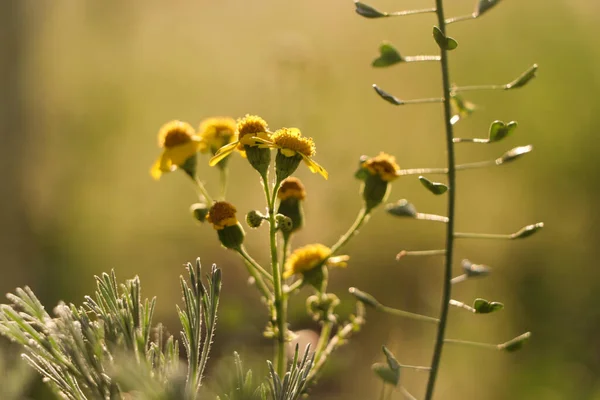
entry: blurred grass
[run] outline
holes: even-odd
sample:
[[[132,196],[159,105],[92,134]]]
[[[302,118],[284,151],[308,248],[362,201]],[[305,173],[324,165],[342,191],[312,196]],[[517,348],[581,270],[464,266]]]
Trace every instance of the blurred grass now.
[[[260,337],[265,317],[255,293],[247,289],[244,269],[233,255],[220,249],[212,229],[194,224],[186,209],[195,199],[194,188],[178,173],[154,183],[147,170],[158,154],[155,135],[161,124],[176,117],[196,124],[206,116],[260,114],[274,127],[297,126],[317,141],[317,160],[331,172],[327,182],[301,168],[299,174],[308,188],[306,229],[294,240],[297,245],[318,241],[331,244],[350,224],[360,204],[354,173],[360,154],[393,153],[403,167],[443,166],[445,161],[441,113],[437,105],[397,108],[380,101],[369,86],[374,82],[402,99],[437,96],[440,82],[437,64],[405,65],[377,71],[369,66],[382,39],[392,41],[403,54],[433,53],[436,47],[430,37],[432,16],[370,21],[354,15],[352,1],[315,2],[240,1],[200,2],[119,1],[55,3],[12,0],[3,5],[14,27],[4,44],[19,38],[18,59],[3,56],[6,82],[16,81],[17,96],[2,96],[3,109],[20,109],[19,125],[3,124],[1,154],[7,181],[2,198],[2,255],[0,293],[28,283],[50,306],[60,299],[79,302],[93,287],[92,275],[115,267],[120,276],[141,275],[147,295],[157,295],[160,321],[179,299],[177,278],[183,263],[200,255],[205,264],[217,263],[224,268],[224,300],[217,337],[218,353],[227,355],[241,342],[247,350],[269,354],[269,343]],[[512,92],[480,92],[467,96],[480,107],[471,119],[459,123],[457,133],[464,137],[484,136],[492,119],[519,120],[518,133],[497,146],[459,146],[459,160],[474,161],[498,156],[510,147],[532,143],[536,152],[513,165],[459,174],[457,229],[468,231],[512,232],[524,225],[543,220],[547,229],[526,242],[459,242],[457,256],[494,266],[493,277],[457,287],[455,298],[469,302],[476,296],[504,302],[507,310],[489,317],[452,312],[450,336],[499,343],[529,329],[535,334],[524,352],[508,355],[447,347],[437,393],[448,399],[487,398],[600,399],[600,313],[595,305],[600,284],[597,262],[600,219],[596,210],[600,195],[597,184],[600,150],[596,137],[599,118],[597,95],[600,88],[599,4],[583,0],[532,1],[506,1],[480,20],[452,26],[452,34],[461,45],[452,55],[452,78],[459,84],[507,83],[535,62],[541,66],[538,79],[524,89]],[[343,298],[348,285],[374,292],[383,303],[431,314],[438,308],[441,273],[439,259],[393,261],[398,250],[442,247],[444,227],[390,218],[379,211],[347,250],[352,257],[350,269],[333,272],[333,287]],[[427,327],[370,313],[365,331],[343,350],[318,392],[318,398],[366,398],[378,388],[368,366],[380,357],[380,345],[387,342],[404,363],[429,363],[433,332]],[[258,178],[242,159],[231,160],[233,183],[228,197],[243,212],[263,206]],[[408,178],[396,182],[390,200],[407,197],[425,212],[445,213],[445,200],[427,194],[416,179]],[[248,237],[249,247],[259,260],[267,260],[264,231]],[[373,2],[379,9],[422,8],[422,0]],[[420,398],[426,375],[406,372],[406,385]],[[318,328],[304,317],[299,299],[291,329]],[[471,12],[472,0],[447,4],[453,15]],[[216,188],[217,173],[202,166],[209,187]],[[174,332],[179,326],[174,319],[167,323]]]

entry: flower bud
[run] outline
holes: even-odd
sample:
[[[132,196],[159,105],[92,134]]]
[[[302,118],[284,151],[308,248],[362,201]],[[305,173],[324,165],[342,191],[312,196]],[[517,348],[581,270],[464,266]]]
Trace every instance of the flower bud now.
[[[277,214],[275,217],[276,224],[276,228],[280,230],[284,233],[290,233],[293,228],[293,224],[292,219],[282,214]]]
[[[397,165],[394,157],[382,152],[378,156],[370,158],[361,158],[360,168],[355,176],[365,182],[361,190],[367,211],[368,212],[377,206],[386,199],[389,192],[390,187],[389,183],[398,177],[399,166]]]
[[[220,201],[214,203],[210,209],[207,218],[217,232],[219,239],[223,246],[229,249],[239,249],[244,240],[245,234],[235,215],[236,211],[235,207],[229,203],[224,201]]]
[[[255,210],[251,210],[246,216],[246,221],[249,227],[252,228],[256,228],[260,227],[262,223],[265,218],[261,213]]]
[[[304,215],[302,205],[302,201],[306,198],[306,193],[304,187],[299,179],[290,176],[283,181],[277,193],[277,196],[280,200],[277,212],[290,218],[292,222],[292,229],[287,233],[288,235],[302,228],[304,221]],[[284,231],[284,236],[287,234]]]
[[[205,222],[209,212],[209,208],[206,204],[202,203],[196,203],[191,205],[190,210],[190,211],[195,219],[200,222]]]
[[[294,173],[298,167],[302,158],[301,154],[295,153],[290,156],[286,156],[281,150],[278,150],[275,161],[276,179],[280,182]]]

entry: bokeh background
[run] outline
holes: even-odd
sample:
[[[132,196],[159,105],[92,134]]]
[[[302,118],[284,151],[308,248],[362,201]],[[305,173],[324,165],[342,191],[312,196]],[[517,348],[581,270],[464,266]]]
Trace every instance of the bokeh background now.
[[[148,296],[159,296],[157,319],[178,332],[174,304],[180,300],[178,280],[183,263],[200,256],[206,266],[216,263],[223,268],[225,285],[212,370],[214,377],[226,370],[235,349],[261,374],[272,344],[261,336],[267,316],[237,257],[219,247],[214,230],[194,222],[187,209],[197,196],[183,173],[169,174],[158,183],[151,180],[148,169],[159,153],[155,136],[162,123],[177,118],[196,124],[208,116],[253,113],[263,116],[273,127],[296,126],[317,142],[317,160],[331,172],[328,182],[300,167],[298,174],[308,188],[306,229],[295,239],[296,246],[313,242],[333,243],[348,228],[361,204],[354,174],[360,154],[394,153],[402,167],[444,166],[445,156],[441,110],[438,104],[394,107],[377,98],[370,86],[375,82],[402,99],[440,96],[440,73],[436,63],[398,65],[385,70],[370,67],[380,41],[389,39],[405,55],[434,53],[437,48],[431,37],[432,15],[370,21],[354,14],[352,1],[201,0],[193,1],[63,1],[3,0],[0,4],[0,160],[3,179],[0,200],[0,293],[29,284],[49,308],[60,300],[78,303],[95,288],[93,275],[114,268],[121,279],[139,274]],[[588,0],[506,1],[479,20],[454,25],[449,29],[461,46],[451,54],[451,78],[458,84],[507,83],[535,62],[540,65],[539,77],[524,89],[507,92],[471,92],[466,98],[480,106],[474,116],[457,124],[457,136],[484,137],[491,120],[519,121],[518,133],[497,145],[458,145],[458,159],[463,162],[495,158],[511,147],[533,143],[535,151],[512,165],[459,173],[458,185],[457,230],[508,233],[530,223],[544,221],[547,229],[525,241],[459,241],[456,253],[457,274],[463,257],[494,267],[493,276],[457,285],[453,297],[469,303],[477,296],[506,303],[504,312],[481,317],[452,309],[449,337],[500,343],[528,330],[535,336],[523,351],[511,354],[461,347],[446,346],[436,396],[441,399],[600,399],[600,272],[598,268],[600,229],[598,170],[600,149],[597,138],[600,121],[600,3]],[[379,210],[347,249],[352,258],[349,269],[332,272],[331,289],[343,299],[342,318],[353,309],[346,289],[353,285],[370,292],[387,305],[433,315],[438,313],[443,265],[437,258],[394,260],[397,251],[443,247],[444,226],[394,218]],[[365,329],[337,354],[313,395],[320,399],[375,399],[380,387],[369,366],[382,358],[380,346],[386,343],[405,364],[427,364],[431,358],[433,327],[369,312]],[[227,197],[243,212],[264,207],[258,177],[243,159],[231,159],[231,186]],[[408,197],[422,212],[445,213],[445,199],[428,194],[413,176],[395,181],[390,201]],[[291,306],[291,329],[319,329],[305,314],[302,294]],[[379,0],[368,3],[387,11],[427,7],[422,0]],[[264,230],[249,232],[248,247],[258,260],[268,260]],[[406,370],[402,381],[417,398],[422,398],[426,375]],[[448,15],[471,13],[474,0],[447,1]],[[203,161],[200,173],[215,194],[219,176]],[[44,399],[48,394],[34,383],[27,396]]]

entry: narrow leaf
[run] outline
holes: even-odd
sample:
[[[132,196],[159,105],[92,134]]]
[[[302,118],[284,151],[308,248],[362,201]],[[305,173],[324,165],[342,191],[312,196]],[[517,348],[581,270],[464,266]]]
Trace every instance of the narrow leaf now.
[[[429,180],[423,176],[419,176],[419,179],[425,188],[435,195],[440,195],[445,193],[448,189],[448,187],[444,184],[436,182],[433,182]]]
[[[522,146],[514,148],[508,151],[498,159],[496,160],[496,164],[500,164],[509,162],[513,161],[530,152],[534,149],[532,145],[528,145],[526,146]]]
[[[370,6],[361,2],[356,1],[355,3],[356,9],[355,8],[356,13],[366,18],[368,18],[372,19],[377,18],[388,17],[389,15],[390,14],[381,12]]]
[[[375,84],[372,85],[374,89],[381,98],[394,105],[403,105],[404,103],[403,101],[386,92],[381,89]]]
[[[400,364],[397,360],[393,354],[386,346],[382,346],[382,348],[383,352],[386,357],[387,363],[391,370],[395,371],[400,369]]]
[[[502,0],[479,0],[475,11],[475,16],[478,17],[480,16],[498,4]]]
[[[387,67],[404,61],[400,54],[392,44],[385,42],[380,45],[379,50],[380,55],[372,63],[372,67]]]
[[[544,227],[544,223],[540,222],[535,224],[529,225],[523,228],[516,233],[514,235],[514,239],[521,239],[529,237],[534,234],[536,233]]]
[[[355,296],[357,299],[359,301],[366,305],[376,308],[379,306],[379,303],[374,297],[367,293],[359,290],[353,287],[349,288],[349,293]]]
[[[529,340],[531,336],[531,332],[527,332],[513,339],[498,346],[500,350],[504,350],[508,352],[513,352],[521,349],[525,343]]]
[[[539,65],[535,64],[531,67],[520,76],[513,81],[506,85],[506,90],[508,90],[523,87],[533,79],[536,75]]]

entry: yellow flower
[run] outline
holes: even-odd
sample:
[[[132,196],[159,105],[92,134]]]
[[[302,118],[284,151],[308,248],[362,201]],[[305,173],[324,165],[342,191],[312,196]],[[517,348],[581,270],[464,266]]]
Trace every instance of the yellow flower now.
[[[173,171],[182,166],[186,161],[197,153],[200,147],[200,138],[196,136],[194,128],[189,124],[185,122],[174,120],[162,126],[158,135],[158,144],[163,150],[161,155],[152,167],[150,172],[152,177],[157,180],[160,178],[163,173]]]
[[[312,244],[297,249],[290,255],[285,264],[283,277],[288,278],[295,274],[302,274],[320,266],[325,265],[332,267],[346,267],[349,257],[345,256],[331,257],[331,249],[321,244]]]
[[[242,151],[246,150],[246,146],[254,147],[257,146],[264,141],[270,139],[270,134],[266,121],[259,116],[247,114],[244,118],[239,119],[237,122],[237,139],[221,147],[209,161],[209,166],[214,166],[224,159],[236,149]]]
[[[273,134],[270,141],[265,143],[267,146],[278,149],[282,155],[289,158],[299,156],[303,159],[311,172],[320,174],[326,179],[328,178],[328,174],[326,170],[312,159],[316,152],[315,145],[312,138],[308,138],[302,135],[300,130],[296,128],[281,128]]]
[[[213,118],[208,118],[202,121],[199,127],[198,132],[201,141],[200,152],[210,152],[214,155],[220,148],[238,139],[237,138],[236,134],[237,128],[236,122],[233,118],[227,117],[215,117]]]
[[[237,210],[233,205],[227,202],[223,201],[217,201],[212,205],[206,218],[213,226],[214,230],[221,230],[227,227],[236,225],[238,222],[236,215]]]
[[[277,197],[282,201],[292,198],[299,200],[304,200],[306,197],[306,192],[304,186],[298,178],[292,177],[287,177],[281,184],[277,194]]]
[[[369,171],[370,174],[374,175],[378,175],[383,181],[390,182],[399,177],[398,172],[400,168],[396,162],[394,157],[383,152],[382,151],[379,155],[368,159],[362,163],[362,167]]]

